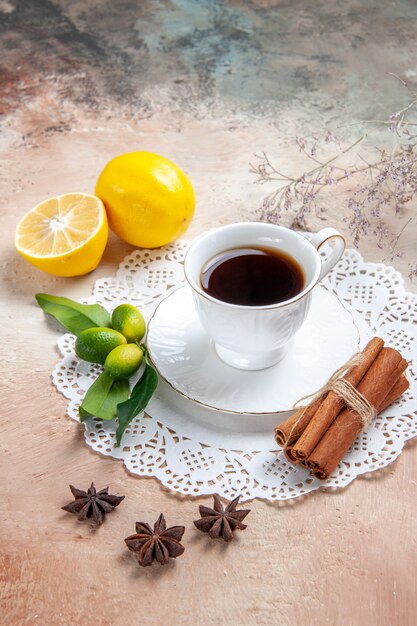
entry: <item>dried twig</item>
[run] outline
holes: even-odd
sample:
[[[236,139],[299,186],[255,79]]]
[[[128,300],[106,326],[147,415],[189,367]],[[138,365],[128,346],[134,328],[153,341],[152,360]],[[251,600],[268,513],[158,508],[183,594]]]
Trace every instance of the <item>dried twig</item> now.
[[[345,146],[343,141],[329,130],[322,138],[316,135],[308,138],[296,137],[296,146],[315,166],[297,177],[284,173],[275,166],[264,152],[255,156],[257,162],[250,164],[250,172],[256,176],[255,182],[259,184],[276,182],[280,185],[266,196],[259,211],[262,220],[274,223],[280,222],[283,214],[291,211],[294,216],[292,226],[308,229],[308,219],[311,214],[325,221],[327,210],[323,196],[324,191],[345,181],[349,181],[346,203],[348,210],[346,219],[355,247],[359,244],[361,237],[371,234],[377,237],[377,246],[388,249],[390,260],[404,255],[398,248],[399,239],[416,216],[412,216],[396,235],[387,229],[383,217],[390,211],[400,214],[403,208],[417,197],[417,135],[411,135],[409,128],[417,125],[417,120],[410,119],[417,109],[417,95],[403,79],[392,74],[408,91],[411,98],[408,104],[385,120],[370,120],[361,124],[380,124],[382,128],[387,128],[398,137],[392,152],[377,147],[373,148],[374,158],[363,156],[358,149],[366,136],[362,136],[354,142]],[[345,161],[348,154],[355,157],[360,164],[353,166]],[[417,265],[410,265],[410,277],[417,276]],[[329,148],[332,154],[328,156]]]

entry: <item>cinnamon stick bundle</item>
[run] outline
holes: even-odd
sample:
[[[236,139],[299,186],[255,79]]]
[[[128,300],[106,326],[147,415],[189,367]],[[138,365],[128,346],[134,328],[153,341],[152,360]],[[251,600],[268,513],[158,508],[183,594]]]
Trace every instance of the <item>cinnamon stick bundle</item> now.
[[[293,453],[295,457],[301,460],[306,460],[317,445],[325,433],[344,405],[344,401],[333,391],[329,391],[327,396],[318,409],[316,413],[299,439],[293,449]],[[343,376],[343,379],[356,388],[373,363],[383,348],[384,343],[382,339],[375,336],[367,345],[362,353],[360,362]]]
[[[379,413],[403,394],[409,385],[404,373],[408,363],[395,349],[383,347],[384,343],[381,338],[375,337],[368,344],[356,362],[341,379],[348,392],[340,395],[340,385],[331,378],[330,390],[313,399],[308,406],[300,409],[275,429],[276,442],[283,447],[286,458],[291,462],[311,469],[313,474],[318,478],[325,479],[329,477],[361,431],[375,412]],[[342,395],[346,396],[346,401],[351,402],[354,408],[346,406]]]
[[[378,413],[381,413],[400,397],[402,396],[404,392],[408,389],[409,383],[404,373],[398,380],[393,387],[378,409]],[[319,445],[313,452],[312,456],[307,460],[307,467],[313,471],[311,472],[319,478],[325,479],[324,475],[320,475],[324,471],[322,466],[320,466],[320,459],[318,458],[319,452]],[[285,455],[290,461],[290,456],[286,454]]]
[[[345,407],[322,438],[308,459],[308,465],[314,468],[313,474],[320,479],[327,479],[332,473],[353,443],[358,435],[364,427],[363,421],[355,411]],[[397,351],[390,348],[384,348],[359,385],[358,390],[379,413],[383,406],[384,402],[392,389],[399,381],[408,364]]]

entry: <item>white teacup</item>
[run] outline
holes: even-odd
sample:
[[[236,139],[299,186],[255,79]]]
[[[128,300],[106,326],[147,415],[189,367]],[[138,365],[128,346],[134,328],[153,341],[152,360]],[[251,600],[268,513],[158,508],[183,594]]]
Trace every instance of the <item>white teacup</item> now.
[[[218,356],[226,363],[239,369],[256,370],[272,366],[283,358],[290,340],[303,324],[310,307],[313,288],[333,267],[339,260],[344,252],[345,242],[343,235],[333,228],[326,228],[313,235],[310,241],[300,234],[280,226],[259,222],[246,222],[227,225],[210,231],[196,239],[187,253],[184,265],[185,275],[192,289],[195,305],[200,321],[214,343]],[[295,259],[304,271],[304,289],[292,298],[278,303],[265,306],[247,306],[232,304],[216,299],[204,291],[201,284],[201,272],[210,260],[221,253],[237,247],[261,247],[280,250]],[[335,244],[330,254],[324,261],[318,251],[323,244],[331,238],[335,238]]]

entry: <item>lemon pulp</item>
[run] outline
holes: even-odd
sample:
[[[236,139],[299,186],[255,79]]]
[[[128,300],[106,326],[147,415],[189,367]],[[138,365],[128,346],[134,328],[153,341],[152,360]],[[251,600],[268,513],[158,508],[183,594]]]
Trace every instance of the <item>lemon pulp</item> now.
[[[58,276],[75,276],[84,274],[94,269],[98,265],[107,242],[108,232],[107,217],[103,204],[100,199],[92,195],[81,193],[72,193],[50,198],[40,203],[22,217],[17,225],[15,235],[15,247],[22,256],[39,269]]]

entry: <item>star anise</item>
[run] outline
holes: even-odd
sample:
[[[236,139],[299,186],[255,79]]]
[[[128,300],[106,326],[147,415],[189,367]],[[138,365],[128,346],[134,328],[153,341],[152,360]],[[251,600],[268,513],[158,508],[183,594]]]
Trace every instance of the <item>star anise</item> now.
[[[214,497],[214,504],[212,509],[203,505],[199,505],[199,511],[202,519],[194,521],[194,525],[200,530],[209,534],[210,538],[221,538],[227,542],[231,541],[233,537],[233,533],[236,529],[243,530],[248,526],[242,523],[243,519],[249,514],[250,510],[236,510],[240,497],[240,495],[227,504],[226,508],[224,508],[217,493]]]
[[[105,514],[111,512],[114,508],[118,506],[125,496],[119,496],[108,494],[108,487],[97,492],[93,482],[86,492],[69,485],[71,491],[75,498],[74,501],[61,508],[71,513],[78,514],[78,519],[82,521],[91,518],[98,525],[103,523]]]
[[[138,554],[138,561],[141,566],[149,566],[155,559],[162,565],[166,564],[170,558],[175,558],[183,554],[184,548],[180,542],[185,530],[185,526],[174,526],[167,529],[165,519],[163,514],[161,513],[152,530],[149,524],[142,522],[136,522],[136,534],[130,536],[124,539],[128,549]]]

